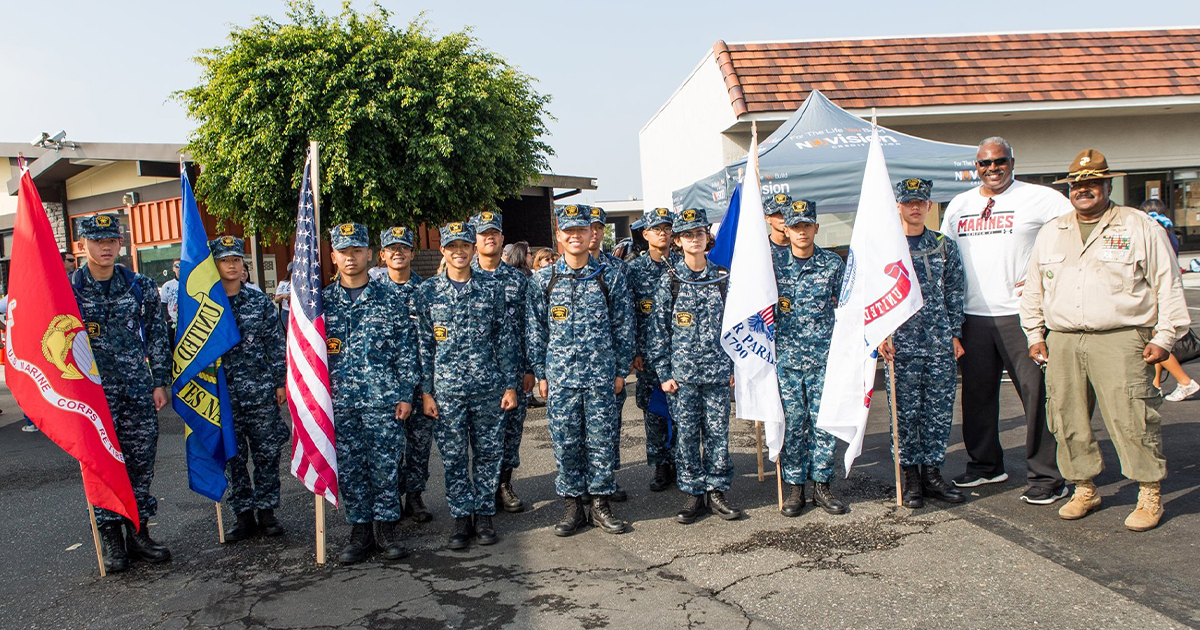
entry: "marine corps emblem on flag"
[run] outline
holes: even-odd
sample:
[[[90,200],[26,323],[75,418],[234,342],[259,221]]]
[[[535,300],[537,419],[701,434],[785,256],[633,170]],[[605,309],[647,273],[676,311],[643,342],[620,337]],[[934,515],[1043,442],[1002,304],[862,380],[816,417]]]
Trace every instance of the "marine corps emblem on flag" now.
[[[342,348],[342,341],[337,338],[327,338],[327,354],[339,354]]]
[[[686,312],[681,312],[676,314],[675,319],[677,325],[681,327],[691,327],[694,322],[694,318],[693,314]]]
[[[98,385],[101,381],[87,335],[82,336],[78,334],[85,331],[83,324],[74,315],[62,314],[52,319],[42,340],[42,355],[61,372],[64,379],[71,380],[78,380],[86,378]]]
[[[550,314],[553,320],[558,321],[564,321],[567,319],[569,312],[566,306],[559,305],[551,307]]]
[[[344,236],[354,235],[355,229],[354,224],[349,223],[345,223],[338,226],[339,233]]]
[[[433,326],[434,339],[439,342],[448,340],[448,329],[444,326]]]

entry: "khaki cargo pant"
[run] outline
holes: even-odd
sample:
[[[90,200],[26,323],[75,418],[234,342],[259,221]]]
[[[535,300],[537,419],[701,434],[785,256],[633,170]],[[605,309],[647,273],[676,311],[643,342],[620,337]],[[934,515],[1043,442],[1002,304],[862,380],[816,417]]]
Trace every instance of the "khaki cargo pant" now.
[[[1046,339],[1049,358],[1046,374],[1047,400],[1047,422],[1056,439],[1058,467],[1065,479],[1073,481],[1092,479],[1103,470],[1103,462],[1091,424],[1092,411],[1098,402],[1105,426],[1116,449],[1124,477],[1140,482],[1155,482],[1165,478],[1166,466],[1161,447],[1161,424],[1158,409],[1162,401],[1160,393],[1152,386],[1154,367],[1142,361],[1142,353],[1152,334],[1150,329],[1125,328],[1111,331],[1083,333],[1049,332]]]

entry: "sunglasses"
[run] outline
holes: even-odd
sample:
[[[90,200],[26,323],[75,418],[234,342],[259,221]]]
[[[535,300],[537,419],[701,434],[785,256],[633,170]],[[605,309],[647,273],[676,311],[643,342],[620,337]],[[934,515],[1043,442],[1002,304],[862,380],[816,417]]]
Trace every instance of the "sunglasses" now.
[[[985,221],[991,217],[994,206],[994,198],[988,199],[988,201],[983,210],[980,214],[980,218]]]
[[[1012,157],[998,157],[1000,158],[979,160],[974,163],[981,168],[988,168],[994,165],[1001,167],[1008,165],[1012,162]]]

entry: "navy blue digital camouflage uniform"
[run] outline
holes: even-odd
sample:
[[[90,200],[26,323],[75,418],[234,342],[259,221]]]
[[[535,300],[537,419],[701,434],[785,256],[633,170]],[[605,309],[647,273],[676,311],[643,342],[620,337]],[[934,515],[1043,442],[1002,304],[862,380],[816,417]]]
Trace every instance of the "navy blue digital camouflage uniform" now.
[[[561,497],[580,497],[586,494],[608,496],[616,491],[615,474],[619,428],[615,411],[614,379],[627,373],[633,359],[634,337],[632,299],[609,299],[630,294],[625,274],[591,256],[581,269],[571,269],[564,258],[534,273],[527,288],[527,348],[536,378],[548,380],[548,419],[558,471],[556,490]],[[556,207],[555,214],[560,229],[589,226],[587,217],[578,206]],[[557,278],[547,298],[547,288],[556,274]]]
[[[901,466],[923,465],[940,467],[943,462],[951,429],[957,372],[952,339],[961,338],[964,313],[965,273],[957,245],[938,231],[926,229],[917,239],[909,238],[909,250],[923,299],[923,307],[894,332],[896,397]],[[913,178],[897,184],[898,199],[929,198],[930,181]],[[916,181],[914,194],[906,194],[906,188]],[[889,383],[887,388],[890,403],[893,395]]]
[[[433,421],[421,412],[420,387],[413,394],[413,412],[405,424],[405,449],[401,456],[399,479],[401,493],[424,493],[429,476],[429,463],[433,440]],[[416,271],[410,270],[410,279],[405,283],[393,283],[407,301],[415,330],[417,325],[416,292],[423,279]],[[411,231],[404,227],[393,227],[381,232],[380,243],[381,249],[396,244],[412,247],[414,243]],[[405,351],[403,360],[412,362],[419,372],[419,349],[414,347]],[[379,279],[390,280],[385,268]]]
[[[782,214],[784,208],[792,204],[791,196],[781,193],[772,196],[764,205],[764,216],[770,216],[776,214]],[[772,263],[775,268],[788,263],[788,260],[791,256],[791,249],[790,244],[778,245],[773,240],[769,240]],[[768,225],[768,233],[772,232],[773,228]]]
[[[666,275],[668,264],[672,264],[680,257],[670,250],[664,261],[655,261],[648,253],[644,253],[628,264],[630,287],[633,295],[635,320],[635,354],[643,358],[643,369],[638,373],[635,393],[637,405],[644,413],[647,464],[651,467],[673,462],[674,436],[668,425],[668,419],[653,413],[649,410],[651,393],[660,387],[661,382],[647,358],[647,331],[651,323],[651,316],[655,303],[655,295],[661,278]],[[670,213],[665,207],[645,211],[645,217],[635,225],[633,229],[644,229],[663,224],[670,225],[672,218]]]
[[[617,436],[616,459],[614,465],[614,470],[619,470],[621,466],[620,439],[623,423],[623,409],[628,396],[628,391],[625,387],[619,392],[615,393],[615,402],[613,408],[617,430]],[[627,283],[629,279],[629,264],[608,252],[600,250],[596,257],[600,262],[609,266],[625,276]],[[605,225],[607,221],[606,211],[600,207],[579,205],[588,213],[591,224]],[[610,299],[625,301],[632,301],[632,295],[610,295]],[[627,377],[633,365],[628,365],[619,376]]]
[[[650,363],[663,381],[674,379],[678,384],[678,392],[667,395],[676,433],[675,458],[677,486],[685,493],[697,496],[713,490],[724,492],[729,489],[733,475],[733,464],[729,452],[730,383],[733,363],[720,344],[721,328],[725,300],[722,282],[711,282],[725,275],[711,260],[701,272],[692,271],[680,256],[671,266],[677,280],[669,272],[661,278],[655,294],[655,307],[648,333],[647,345]],[[672,230],[676,233],[709,225],[703,210],[684,209],[676,220]]]
[[[242,340],[222,356],[233,415],[233,423],[238,449],[236,455],[227,461],[225,473],[229,483],[226,502],[235,514],[253,510],[275,510],[280,504],[280,455],[291,434],[276,403],[275,390],[285,387],[286,367],[286,337],[274,304],[264,293],[244,287],[228,300]],[[224,236],[208,242],[214,260],[232,256],[244,258],[244,240],[231,236]],[[253,474],[247,467],[253,461]]]
[[[152,392],[155,388],[168,386],[171,379],[171,342],[168,337],[168,328],[159,305],[160,299],[156,283],[146,276],[129,271],[138,291],[128,282],[124,268],[118,264],[107,290],[92,275],[87,266],[77,270],[71,282],[101,378],[105,397],[112,415],[117,441],[122,451],[141,521],[154,516],[157,510],[157,500],[149,491],[154,474],[159,428]],[[116,215],[97,215],[83,220],[79,236],[91,240],[121,238]],[[98,507],[95,515],[99,524],[122,522],[123,516]]]
[[[435,421],[435,436],[445,472],[447,502],[453,518],[496,514],[495,498],[501,468],[505,416],[500,404],[505,391],[519,388],[521,363],[515,325],[506,315],[504,285],[490,274],[473,274],[460,292],[444,274],[426,280],[419,289],[418,312],[423,391],[431,393],[437,403],[439,416]],[[457,240],[475,244],[475,233],[469,224],[451,223],[441,229],[442,246]]]
[[[417,343],[406,299],[390,280],[371,279],[357,298],[351,302],[347,289],[336,282],[323,289],[330,378],[332,387],[339,491],[348,523],[393,522],[401,519],[398,485],[398,466],[405,444],[405,433],[395,413],[398,404],[409,400],[417,381],[416,366],[403,357]],[[370,246],[365,227],[358,224],[342,224],[332,230],[331,239],[334,249]]]
[[[502,261],[495,271],[486,271],[475,260],[472,265],[473,272],[493,276],[502,282],[504,289],[506,317],[514,324],[518,340],[520,363],[518,370],[521,379],[526,374],[533,374],[525,350],[525,297],[528,279],[522,272]],[[520,464],[520,449],[527,412],[527,399],[523,390],[517,392],[518,404],[516,408],[505,411],[504,432],[504,445],[501,470],[510,470],[518,468]],[[486,210],[472,217],[472,225],[477,233],[489,229],[495,229],[502,232],[502,213]]]
[[[834,313],[844,274],[844,263],[837,254],[816,246],[813,255],[807,260],[798,258],[789,252],[786,258],[780,257],[775,270],[779,298],[775,310],[777,370],[785,417],[785,435],[781,456],[783,481],[793,485],[803,485],[807,480],[828,483],[833,473],[836,437],[815,426],[818,415],[827,361],[835,318]],[[815,203],[799,200],[784,206],[785,223],[790,226],[801,222],[816,223]]]

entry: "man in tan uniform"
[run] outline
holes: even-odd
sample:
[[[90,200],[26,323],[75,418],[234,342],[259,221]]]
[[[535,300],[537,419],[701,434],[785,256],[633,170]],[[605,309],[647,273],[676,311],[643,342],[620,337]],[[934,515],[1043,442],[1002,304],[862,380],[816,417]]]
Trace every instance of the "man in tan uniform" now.
[[[1058,466],[1064,477],[1075,484],[1075,493],[1058,512],[1063,519],[1076,520],[1099,508],[1100,498],[1093,480],[1104,466],[1089,420],[1096,402],[1116,449],[1124,476],[1139,482],[1138,506],[1124,523],[1129,530],[1145,531],[1157,526],[1162,514],[1159,484],[1166,472],[1161,442],[1159,407],[1162,395],[1152,385],[1155,364],[1166,359],[1176,340],[1187,332],[1190,320],[1185,304],[1180,273],[1162,228],[1140,211],[1111,203],[1112,178],[1125,174],[1111,172],[1102,153],[1088,148],[1074,159],[1068,177],[1054,183],[1069,183],[1069,199],[1075,210],[1044,225],[1036,239],[1020,307],[1020,319],[1029,344],[1029,357],[1046,367],[1048,423],[1056,439]]]

